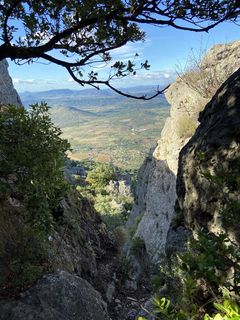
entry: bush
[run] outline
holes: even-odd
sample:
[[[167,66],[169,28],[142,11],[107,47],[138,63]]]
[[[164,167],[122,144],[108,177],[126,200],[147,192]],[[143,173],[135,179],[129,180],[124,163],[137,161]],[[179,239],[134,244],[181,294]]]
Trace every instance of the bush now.
[[[101,216],[108,227],[108,228],[112,230],[119,226],[124,225],[126,222],[128,218],[130,212],[129,209],[130,208],[133,201],[132,197],[120,195],[118,196],[107,195],[109,194],[104,195],[100,193],[98,193],[95,198],[95,202],[94,206],[96,210]]]
[[[1,221],[1,231],[5,230],[5,235],[9,241],[5,242],[1,236],[0,241],[1,257],[8,257],[9,270],[11,271],[12,285],[18,285],[25,284],[34,280],[45,267],[46,260],[49,258],[48,237],[53,225],[53,220],[52,211],[59,201],[65,192],[68,186],[64,177],[65,154],[70,146],[68,142],[60,137],[61,131],[52,124],[48,112],[48,107],[44,102],[39,105],[32,105],[27,112],[23,107],[7,106],[0,106],[0,197],[2,204],[7,203],[9,205],[2,206],[2,210],[7,210],[14,216],[7,215],[5,221]],[[7,225],[11,226],[11,234],[7,234]]]
[[[0,107],[0,133],[1,137],[0,148],[0,156],[1,192],[1,196],[10,195],[26,203],[31,215],[30,220],[34,226],[35,223],[45,228],[51,224],[46,220],[50,219],[49,211],[56,206],[66,187],[66,183],[64,177],[65,153],[70,146],[66,140],[61,139],[61,130],[53,126],[48,113],[48,106],[43,103],[40,105],[32,105],[29,112],[22,108],[17,108],[13,106],[4,107]]]
[[[91,186],[94,189],[98,192],[102,192],[110,181],[110,180],[114,180],[116,178],[116,174],[113,166],[112,165],[104,164],[98,164],[95,168],[88,172],[88,174],[86,180]]]

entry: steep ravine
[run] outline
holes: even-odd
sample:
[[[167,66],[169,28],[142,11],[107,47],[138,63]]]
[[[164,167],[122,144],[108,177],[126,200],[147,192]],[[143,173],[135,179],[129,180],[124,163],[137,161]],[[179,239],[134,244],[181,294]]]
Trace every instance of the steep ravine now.
[[[126,274],[128,265],[123,268],[125,260],[121,258],[118,245],[112,233],[110,233],[100,217],[93,208],[93,204],[70,188],[66,196],[54,210],[53,215],[56,222],[48,238],[51,249],[50,263],[46,262],[45,274],[36,278],[33,274],[35,280],[29,283],[29,278],[27,283],[21,278],[21,286],[12,284],[13,276],[18,283],[18,277],[11,268],[14,256],[21,248],[23,241],[18,236],[23,227],[22,220],[17,218],[27,210],[24,203],[14,198],[14,194],[10,196],[0,198],[1,217],[0,226],[0,320],[28,320],[32,319],[73,320],[94,320],[121,319],[134,317],[141,304],[145,302],[150,293],[147,286],[137,293],[134,282],[130,280]],[[22,105],[8,73],[7,62],[0,62],[0,104]],[[34,271],[24,264],[22,267],[26,273]],[[14,183],[14,175],[8,178]],[[30,250],[34,249],[35,244],[31,244]]]
[[[240,41],[227,45],[213,47],[201,63],[201,70],[205,77],[196,76],[190,87],[188,81],[184,76],[178,79],[169,89],[166,96],[171,105],[171,115],[167,120],[157,147],[147,158],[139,172],[138,179],[136,202],[127,225],[131,237],[144,242],[135,242],[135,255],[137,262],[133,267],[132,278],[121,278],[125,260],[119,261],[119,249],[101,219],[88,201],[75,192],[70,192],[61,202],[55,213],[64,223],[59,225],[49,239],[57,255],[52,269],[29,288],[15,296],[6,296],[0,302],[0,320],[28,320],[32,319],[41,320],[49,319],[56,320],[121,320],[134,320],[141,306],[145,304],[151,295],[149,280],[142,275],[137,279],[143,269],[137,265],[146,264],[148,268],[161,260],[179,248],[189,234],[184,227],[189,227],[194,231],[195,226],[204,222],[210,228],[215,226],[216,216],[214,212],[220,207],[216,196],[208,198],[206,181],[196,173],[197,163],[196,154],[199,149],[207,154],[203,167],[213,169],[216,161],[222,163],[227,171],[239,161],[239,70],[217,91],[213,98],[205,91],[206,76],[218,78],[218,86],[238,68],[240,56]],[[6,209],[5,214],[17,214],[22,209],[14,199],[1,199],[1,207]],[[7,72],[7,65],[3,62],[4,73],[9,85],[9,92],[15,92]],[[12,96],[2,98],[2,102],[20,104],[17,94],[12,101]],[[178,222],[175,208],[177,199],[184,221]],[[199,118],[200,124],[195,134],[199,113],[207,103],[206,109]],[[132,255],[132,240],[127,243],[130,260]],[[207,213],[207,220],[198,215],[200,211]],[[239,238],[238,230],[230,230],[238,240]],[[8,272],[1,266],[1,276]],[[214,213],[210,218],[208,210]],[[7,93],[3,89],[3,96]],[[213,76],[210,70],[214,70]],[[4,262],[3,256],[0,262]]]

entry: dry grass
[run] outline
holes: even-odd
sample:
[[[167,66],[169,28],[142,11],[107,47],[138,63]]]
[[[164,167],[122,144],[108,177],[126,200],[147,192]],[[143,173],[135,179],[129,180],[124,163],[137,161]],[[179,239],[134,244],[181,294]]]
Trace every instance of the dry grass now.
[[[190,88],[199,93],[202,97],[207,99],[211,99],[218,89],[230,75],[234,72],[233,68],[230,63],[224,70],[224,71],[219,69],[219,61],[214,56],[210,66],[207,61],[204,61],[204,57],[206,54],[206,50],[199,50],[198,54],[192,53],[188,58],[184,67],[178,65],[177,67],[179,76],[182,80]]]
[[[178,117],[176,124],[176,132],[179,137],[185,139],[192,136],[194,133],[198,125],[198,122],[189,116],[187,115],[182,116]]]

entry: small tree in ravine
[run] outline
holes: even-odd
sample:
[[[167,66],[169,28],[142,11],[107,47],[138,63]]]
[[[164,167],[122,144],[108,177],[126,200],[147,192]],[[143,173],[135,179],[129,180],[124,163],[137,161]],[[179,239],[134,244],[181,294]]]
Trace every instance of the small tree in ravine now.
[[[92,189],[98,192],[104,192],[105,188],[111,180],[117,179],[116,178],[116,174],[115,169],[112,165],[104,164],[98,164],[95,168],[89,171],[87,176],[86,178],[86,182],[90,185]]]
[[[198,32],[207,31],[226,20],[230,20],[236,22],[240,12],[240,5],[239,0],[154,0],[150,1],[142,0],[114,0],[110,1],[92,0],[1,0],[0,5],[0,61],[5,58],[10,58],[19,64],[35,62],[38,58],[56,64],[65,68],[71,77],[82,86],[89,85],[95,88],[105,86],[120,94],[130,97],[148,100],[165,91],[158,89],[153,96],[133,96],[116,88],[113,83],[114,79],[136,74],[138,69],[149,69],[148,60],[137,65],[135,59],[127,61],[112,61],[112,52],[129,42],[144,41],[145,35],[140,26],[146,24],[162,27],[167,26],[182,30],[186,30]],[[96,67],[105,63],[104,72],[108,66],[109,73],[107,76],[96,71]]]

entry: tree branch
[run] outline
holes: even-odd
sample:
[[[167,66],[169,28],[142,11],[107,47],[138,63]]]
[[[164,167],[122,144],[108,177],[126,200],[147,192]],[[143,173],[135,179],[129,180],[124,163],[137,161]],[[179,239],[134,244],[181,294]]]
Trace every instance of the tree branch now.
[[[138,96],[132,95],[122,91],[122,90],[116,88],[110,84],[109,80],[104,81],[98,80],[92,80],[94,81],[88,80],[90,81],[78,79],[75,75],[71,68],[66,68],[72,78],[78,83],[82,86],[86,85],[90,85],[99,90],[100,89],[98,85],[104,85],[106,86],[118,94],[128,98],[133,98],[139,100],[143,100],[147,101],[152,99],[156,97],[161,94],[164,94],[167,89],[169,88],[170,84],[161,90],[157,89],[155,94],[148,97],[146,95]]]
[[[10,44],[11,39],[8,36],[8,20],[13,12],[13,11],[21,2],[21,0],[19,0],[17,1],[11,5],[9,9],[7,10],[6,15],[4,21],[3,28],[4,32],[3,35],[4,33],[3,39],[6,44]]]

